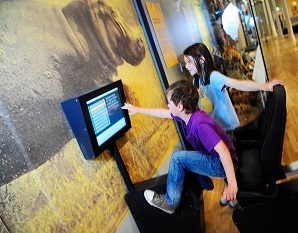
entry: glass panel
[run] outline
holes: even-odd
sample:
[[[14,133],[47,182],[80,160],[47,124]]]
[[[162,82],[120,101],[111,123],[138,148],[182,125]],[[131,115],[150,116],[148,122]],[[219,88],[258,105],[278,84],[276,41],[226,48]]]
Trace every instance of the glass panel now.
[[[236,0],[232,1],[222,0],[178,0],[174,1],[170,0],[134,0],[144,13],[140,15],[144,22],[148,37],[151,42],[153,56],[156,58],[156,63],[157,67],[160,71],[161,81],[164,85],[165,89],[173,82],[182,78],[192,78],[184,66],[183,51],[191,45],[198,42],[202,42],[207,46],[213,57],[217,69],[222,73],[232,78],[254,80],[260,82],[267,82],[268,79],[259,38],[258,27],[262,28],[262,32],[265,36],[269,29],[265,25],[259,26],[265,22],[263,19],[256,19],[251,5],[248,0]],[[229,94],[240,121],[240,128],[248,125],[256,120],[263,106],[262,102],[263,96],[260,92],[242,92],[234,89],[230,89]],[[162,22],[155,17],[155,23],[152,19],[152,12],[149,10],[157,9],[162,16],[162,19],[168,32],[167,43],[172,43],[171,47],[174,51],[178,60],[178,64],[171,66],[167,66],[166,63],[160,37],[157,33],[157,23]],[[209,103],[207,99],[205,109],[208,112]]]

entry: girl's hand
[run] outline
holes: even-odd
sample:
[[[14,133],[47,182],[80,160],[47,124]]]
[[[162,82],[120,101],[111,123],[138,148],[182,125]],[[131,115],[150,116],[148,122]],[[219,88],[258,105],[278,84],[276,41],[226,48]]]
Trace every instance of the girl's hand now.
[[[266,84],[266,86],[268,90],[268,91],[273,92],[273,87],[277,85],[284,85],[284,82],[280,80],[274,80]]]

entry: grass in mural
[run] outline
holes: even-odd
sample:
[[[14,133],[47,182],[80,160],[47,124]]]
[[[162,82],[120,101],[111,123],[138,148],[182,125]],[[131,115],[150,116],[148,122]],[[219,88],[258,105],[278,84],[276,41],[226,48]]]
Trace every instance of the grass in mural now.
[[[5,194],[8,201],[5,204],[5,208],[0,210],[5,218],[4,221],[9,223],[8,227],[13,232],[56,232],[81,232],[88,228],[90,232],[113,232],[111,228],[117,226],[117,221],[122,218],[123,213],[126,208],[123,197],[125,193],[125,187],[122,183],[121,177],[114,162],[107,154],[103,155],[101,161],[93,162],[89,162],[84,160],[79,149],[74,139],[53,159],[33,172],[23,176],[9,185],[1,187],[1,195]],[[99,231],[98,226],[103,228]]]
[[[0,211],[12,232],[37,232],[41,230],[46,232],[81,232],[85,229],[89,229],[89,232],[114,232],[116,227],[128,211],[124,198],[124,196],[127,191],[122,179],[121,175],[114,161],[107,152],[103,153],[98,159],[91,161],[86,161],[83,156],[75,140],[73,140],[64,147],[64,149],[51,160],[34,171],[23,176],[7,185],[1,187],[1,204]],[[121,146],[120,153],[128,155],[124,159],[131,177],[134,182],[150,178],[158,168],[161,160],[166,156],[161,153],[166,147],[177,142],[177,138],[168,138],[163,135],[163,130],[175,129],[174,127],[170,127],[172,122],[164,120],[163,124],[160,125],[160,133],[147,133],[145,141],[142,146],[134,143],[140,143],[131,131],[127,137],[133,140],[126,141],[125,137],[119,141],[120,146],[125,140],[126,142]],[[159,144],[151,143],[155,141],[161,142]],[[147,155],[148,151],[152,151],[151,155]]]

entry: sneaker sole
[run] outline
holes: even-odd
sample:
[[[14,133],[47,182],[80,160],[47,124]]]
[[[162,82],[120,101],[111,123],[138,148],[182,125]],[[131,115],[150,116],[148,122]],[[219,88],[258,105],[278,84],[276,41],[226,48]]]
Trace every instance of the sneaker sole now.
[[[229,205],[230,207],[234,208],[235,204],[231,201],[230,201],[226,203],[222,203],[220,200],[220,204],[223,206]]]
[[[154,205],[151,201],[150,199],[149,201],[149,199],[146,195],[144,191],[144,196],[146,200],[148,203],[149,204],[154,207],[159,209],[169,214],[173,214],[175,212],[168,211],[159,207],[159,206]]]

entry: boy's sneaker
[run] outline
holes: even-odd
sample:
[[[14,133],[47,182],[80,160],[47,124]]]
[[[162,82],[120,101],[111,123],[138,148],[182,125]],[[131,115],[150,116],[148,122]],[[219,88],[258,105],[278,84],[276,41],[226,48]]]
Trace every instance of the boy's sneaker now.
[[[213,182],[212,184],[207,187],[204,187],[202,186],[203,189],[209,192],[211,192],[214,188]]]
[[[199,177],[199,181],[203,189],[207,191],[212,191],[214,189],[214,185],[212,179],[210,177],[201,175]]]
[[[162,210],[163,211],[169,214],[173,214],[174,213],[176,208],[168,204],[166,200],[165,199],[163,194],[158,194],[151,190],[148,190],[148,189],[144,191],[144,196],[147,202],[151,205]]]
[[[223,195],[220,200],[220,204],[224,206],[228,204],[230,205],[230,207],[234,208],[234,207],[237,203],[237,201],[233,202],[234,201],[228,201],[223,198]]]

